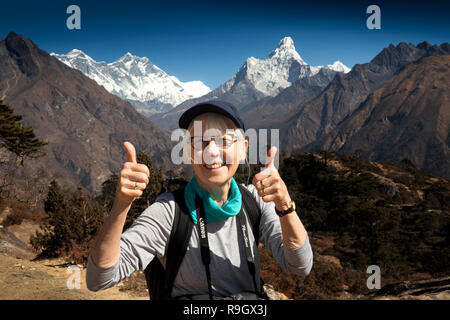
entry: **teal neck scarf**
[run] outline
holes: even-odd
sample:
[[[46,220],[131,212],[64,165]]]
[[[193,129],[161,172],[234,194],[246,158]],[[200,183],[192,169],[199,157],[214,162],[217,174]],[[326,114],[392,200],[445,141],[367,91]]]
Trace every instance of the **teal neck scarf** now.
[[[196,194],[202,199],[205,212],[206,222],[208,223],[227,219],[238,214],[241,209],[242,201],[242,196],[238,186],[233,177],[231,180],[230,189],[228,194],[228,198],[224,205],[221,207],[212,199],[209,193],[201,188],[198,184],[196,177],[194,176],[186,186],[184,192],[185,201],[188,208],[194,224],[197,224],[197,215],[195,201]]]

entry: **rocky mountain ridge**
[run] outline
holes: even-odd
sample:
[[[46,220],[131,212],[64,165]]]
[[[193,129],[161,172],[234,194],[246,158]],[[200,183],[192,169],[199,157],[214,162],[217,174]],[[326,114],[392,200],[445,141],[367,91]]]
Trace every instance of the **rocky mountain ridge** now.
[[[348,72],[350,69],[338,61],[329,66],[312,66],[307,64],[296,51],[293,40],[289,37],[282,38],[276,48],[269,53],[268,58],[264,59],[259,59],[252,57],[248,58],[238,71],[228,80],[222,85],[203,96],[185,101],[166,113],[153,115],[150,118],[165,128],[170,129],[177,128],[178,124],[177,122],[182,112],[197,103],[209,100],[222,100],[234,104],[239,110],[250,104],[255,104],[262,99],[276,96],[282,91],[290,86],[296,81],[300,79],[306,79],[317,74],[322,70],[341,73]]]
[[[286,150],[300,149],[310,143],[333,130],[341,121],[355,111],[358,106],[370,93],[379,88],[407,65],[427,56],[442,55],[450,54],[450,45],[446,43],[439,45],[434,45],[424,42],[417,45],[401,42],[396,46],[390,45],[382,51],[368,63],[355,65],[348,74],[338,74],[322,92],[312,100],[297,105],[297,113],[281,128],[282,144]]]
[[[102,86],[110,92],[132,103],[138,111],[147,116],[153,113],[168,111],[174,106],[188,99],[195,98],[206,94],[211,91],[207,86],[200,81],[183,82],[174,76],[171,76],[155,65],[146,57],[137,57],[128,52],[118,60],[110,63],[100,62],[96,61],[80,50],[75,49],[66,54],[51,54],[70,67],[79,70]]]
[[[82,73],[67,66],[41,49],[26,37],[11,32],[6,39],[0,42],[0,97],[4,103],[13,108],[15,113],[23,116],[23,125],[32,127],[38,138],[49,143],[44,149],[46,156],[38,159],[21,169],[20,176],[25,177],[35,176],[38,168],[43,168],[52,176],[59,176],[64,185],[80,185],[92,191],[98,190],[100,186],[110,175],[119,171],[121,164],[125,159],[122,143],[127,140],[135,144],[136,148],[145,152],[158,164],[169,163],[171,142],[167,131],[163,130],[140,114],[128,103],[113,95]]]
[[[403,159],[407,158],[419,168],[437,175],[450,177],[450,79],[450,55],[427,57],[410,64],[403,69],[380,88],[372,92],[357,108],[354,113],[341,122],[335,129],[302,149],[309,151],[334,150],[352,155],[357,149],[365,159],[376,161],[382,160],[399,163]]]

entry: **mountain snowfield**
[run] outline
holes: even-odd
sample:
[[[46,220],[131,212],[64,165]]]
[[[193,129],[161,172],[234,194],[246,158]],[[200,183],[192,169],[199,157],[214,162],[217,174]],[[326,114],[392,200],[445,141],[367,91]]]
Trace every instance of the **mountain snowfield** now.
[[[123,99],[145,103],[150,101],[157,104],[174,106],[186,100],[204,95],[212,90],[200,81],[181,82],[178,78],[169,75],[155,65],[151,63],[147,57],[137,57],[128,52],[118,60],[111,63],[99,62],[96,61],[80,50],[75,49],[66,54],[51,54],[70,67],[77,69],[104,87],[111,93],[116,95]]]
[[[138,57],[128,53],[113,63],[97,62],[80,50],[75,49],[67,54],[51,54],[67,65],[80,71],[104,87],[111,93],[129,101],[135,106],[138,111],[149,116],[153,114],[166,112],[186,101],[191,101],[220,98],[230,95],[235,96],[240,105],[269,96],[275,96],[301,78],[314,76],[323,68],[339,72],[347,73],[351,70],[338,60],[328,66],[312,66],[307,64],[295,49],[294,42],[291,37],[284,37],[266,59],[258,59],[250,56],[234,76],[213,91],[200,81],[182,82],[175,77],[169,75],[153,64],[145,57]]]
[[[344,73],[348,73],[351,69],[346,66],[341,62],[339,61],[335,61],[333,64],[329,65],[327,65],[327,68],[335,71]]]
[[[248,58],[236,74],[222,86],[222,90],[225,91],[234,86],[243,79],[250,83],[260,92],[265,96],[275,96],[284,89],[290,86],[297,80],[306,77],[313,76],[318,73],[320,69],[325,68],[339,72],[347,73],[351,70],[341,62],[337,61],[327,67],[321,66],[310,66],[304,61],[296,50],[294,43],[291,37],[284,37],[266,59],[259,59],[252,57]]]

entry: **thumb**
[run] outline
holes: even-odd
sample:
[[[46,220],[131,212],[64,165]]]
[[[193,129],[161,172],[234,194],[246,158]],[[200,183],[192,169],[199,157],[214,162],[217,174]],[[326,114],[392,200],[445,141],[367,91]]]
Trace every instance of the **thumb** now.
[[[277,151],[277,147],[275,146],[273,146],[268,150],[267,155],[266,161],[265,168],[274,167],[274,162]]]
[[[135,147],[129,142],[124,142],[124,144],[123,144],[127,154],[127,161],[130,162],[137,163],[136,152]]]

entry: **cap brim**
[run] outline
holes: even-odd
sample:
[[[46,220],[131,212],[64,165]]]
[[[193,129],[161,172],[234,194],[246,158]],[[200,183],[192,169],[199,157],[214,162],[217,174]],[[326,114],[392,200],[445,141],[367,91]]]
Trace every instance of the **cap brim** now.
[[[220,114],[225,116],[234,122],[238,128],[244,129],[234,117],[230,113],[223,109],[214,105],[205,103],[206,104],[200,104],[193,107],[189,109],[183,113],[179,120],[179,128],[187,129],[191,121],[199,115],[207,112],[211,112]]]

